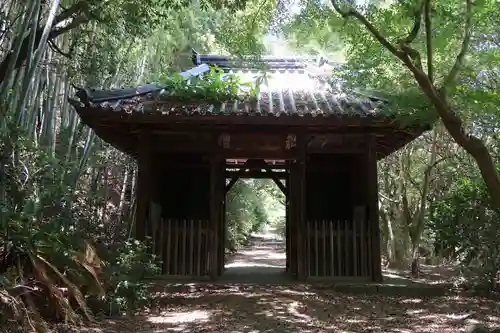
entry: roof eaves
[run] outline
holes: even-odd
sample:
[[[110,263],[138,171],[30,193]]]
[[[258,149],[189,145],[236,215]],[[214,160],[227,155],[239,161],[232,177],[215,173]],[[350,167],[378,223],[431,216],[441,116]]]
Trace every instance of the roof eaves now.
[[[143,85],[134,88],[129,88],[105,90],[90,89],[77,87],[77,91],[76,95],[82,103],[87,104],[90,102],[95,103],[111,102],[121,100],[142,96],[153,93],[157,93],[166,88],[165,85],[154,83]],[[208,64],[202,64],[180,73],[180,75],[186,80],[192,77],[198,76],[209,71],[210,69]]]

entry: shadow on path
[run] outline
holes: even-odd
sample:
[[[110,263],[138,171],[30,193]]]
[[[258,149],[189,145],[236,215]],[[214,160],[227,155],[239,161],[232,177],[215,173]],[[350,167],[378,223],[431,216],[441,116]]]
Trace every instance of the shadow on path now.
[[[252,235],[249,244],[242,248],[229,259],[225,266],[225,271],[220,280],[224,281],[241,282],[247,282],[280,283],[290,279],[285,273],[286,261],[285,242],[275,234],[273,229],[269,228],[266,232]]]

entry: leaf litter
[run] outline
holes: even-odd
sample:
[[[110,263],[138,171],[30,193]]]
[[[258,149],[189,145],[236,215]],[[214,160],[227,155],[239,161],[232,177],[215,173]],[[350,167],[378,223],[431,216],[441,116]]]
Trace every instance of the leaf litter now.
[[[379,294],[367,295],[355,295],[325,290],[313,290],[303,285],[205,284],[177,286],[172,290],[171,284],[156,288],[157,297],[154,304],[146,311],[133,317],[113,318],[103,319],[94,326],[78,330],[91,333],[112,332],[128,333],[137,332],[153,333],[174,332],[219,332],[234,333],[241,332],[250,333],[273,332],[377,332],[412,333],[437,332],[443,333],[464,332],[467,324],[480,323],[492,327],[500,327],[500,304],[490,299],[456,295],[437,297],[402,297]]]

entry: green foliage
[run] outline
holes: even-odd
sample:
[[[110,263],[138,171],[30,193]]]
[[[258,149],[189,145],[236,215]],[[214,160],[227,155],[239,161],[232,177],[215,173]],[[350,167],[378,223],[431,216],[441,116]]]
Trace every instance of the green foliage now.
[[[0,250],[0,289],[12,300],[11,309],[16,309],[23,300],[31,317],[49,320],[66,320],[79,323],[81,315],[86,319],[92,319],[95,314],[118,314],[137,311],[148,302],[147,284],[143,278],[158,274],[159,267],[155,257],[148,254],[146,245],[136,241],[126,241],[124,230],[111,234],[111,228],[104,229],[95,212],[96,202],[92,196],[72,199],[78,191],[73,188],[73,177],[80,163],[67,164],[32,145],[23,131],[17,131],[17,139],[10,148],[5,142],[11,142],[4,132],[1,158],[6,159],[5,149],[15,149],[15,163],[9,163],[3,171],[9,178],[1,178],[0,189],[5,191],[7,200],[2,201],[2,223],[0,227],[0,242],[4,245]],[[3,310],[0,321],[4,324],[20,310]],[[19,289],[25,295],[23,299],[19,298]],[[37,325],[45,325],[41,319]],[[30,176],[28,184],[25,176]]]
[[[490,208],[489,197],[484,182],[477,173],[466,177],[458,178],[449,194],[434,203],[431,218],[431,229],[435,230],[438,249],[444,253],[448,252],[459,259],[465,271],[473,283],[484,284],[489,287],[496,279],[498,270],[500,266],[500,242],[498,235],[500,216],[498,212]]]
[[[420,122],[427,124],[436,118],[425,95],[418,86],[413,75],[403,63],[392,54],[354,17],[343,18],[330,5],[317,1],[303,2],[301,12],[283,27],[284,34],[290,39],[290,43],[298,45],[303,50],[308,49],[308,45],[316,45],[311,52],[333,54],[337,49],[342,48],[345,61],[340,72],[335,73],[346,86],[371,91],[390,96],[388,100],[392,102],[390,113],[397,116],[398,122],[413,124]],[[498,115],[499,109],[498,90],[492,82],[498,82],[497,68],[493,65],[498,63],[498,25],[491,21],[499,18],[500,10],[494,0],[487,0],[473,7],[473,20],[471,48],[466,57],[466,65],[457,82],[457,89],[452,89],[449,98],[453,106],[468,123],[480,120],[486,113]],[[437,87],[441,84],[453,65],[462,44],[465,15],[463,3],[450,1],[432,2],[432,61],[434,77]],[[415,15],[421,1],[376,2],[370,1],[361,6],[341,1],[345,8],[352,6],[358,10],[386,40],[397,48],[399,42],[407,36],[413,25]],[[427,62],[426,57],[427,47],[423,22],[419,33],[411,43],[411,47],[420,53],[421,65],[425,73]]]
[[[166,84],[166,88],[160,93],[159,100],[166,100],[173,99],[181,101],[203,101],[204,103],[217,102],[221,102],[233,100],[243,100],[256,97],[257,89],[254,83],[249,82],[243,83],[237,75],[231,73],[227,74],[216,66],[212,66],[209,72],[199,77],[191,78],[186,80],[178,73],[159,79],[162,83]],[[247,91],[243,90],[244,87],[248,88]]]
[[[268,215],[263,205],[263,201],[259,199],[258,193],[254,184],[250,181],[246,181],[238,180],[226,196],[226,213],[228,240],[227,248],[231,250],[235,250],[246,242],[251,233],[260,231],[264,225],[268,223]]]
[[[161,271],[157,258],[149,252],[147,244],[139,242],[138,240],[128,240],[123,242],[115,242],[109,246],[103,246],[100,250],[101,257],[105,265],[101,276],[104,284],[106,294],[104,298],[89,297],[89,305],[97,313],[105,315],[114,315],[127,313],[131,314],[147,305],[151,300],[151,294],[146,279],[160,273]]]

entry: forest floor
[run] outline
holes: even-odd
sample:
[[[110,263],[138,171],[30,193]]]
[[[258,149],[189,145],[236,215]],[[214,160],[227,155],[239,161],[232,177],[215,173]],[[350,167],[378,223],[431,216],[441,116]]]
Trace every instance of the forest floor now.
[[[387,295],[383,293],[357,294],[343,293],[288,281],[277,282],[285,264],[283,242],[269,234],[254,237],[253,242],[236,254],[228,264],[222,280],[216,283],[191,283],[175,284],[160,283],[155,286],[156,304],[145,313],[134,317],[104,319],[96,326],[79,332],[94,332],[122,333],[141,332],[149,333],[180,332],[262,333],[267,332],[381,332],[408,333],[433,332],[448,333],[465,331],[466,325],[479,322],[487,326],[500,327],[500,303],[485,298],[454,295],[436,297],[410,296]],[[434,268],[426,266],[419,282],[436,283],[449,279],[452,275],[447,267]],[[390,279],[408,279],[405,271],[385,271]]]

